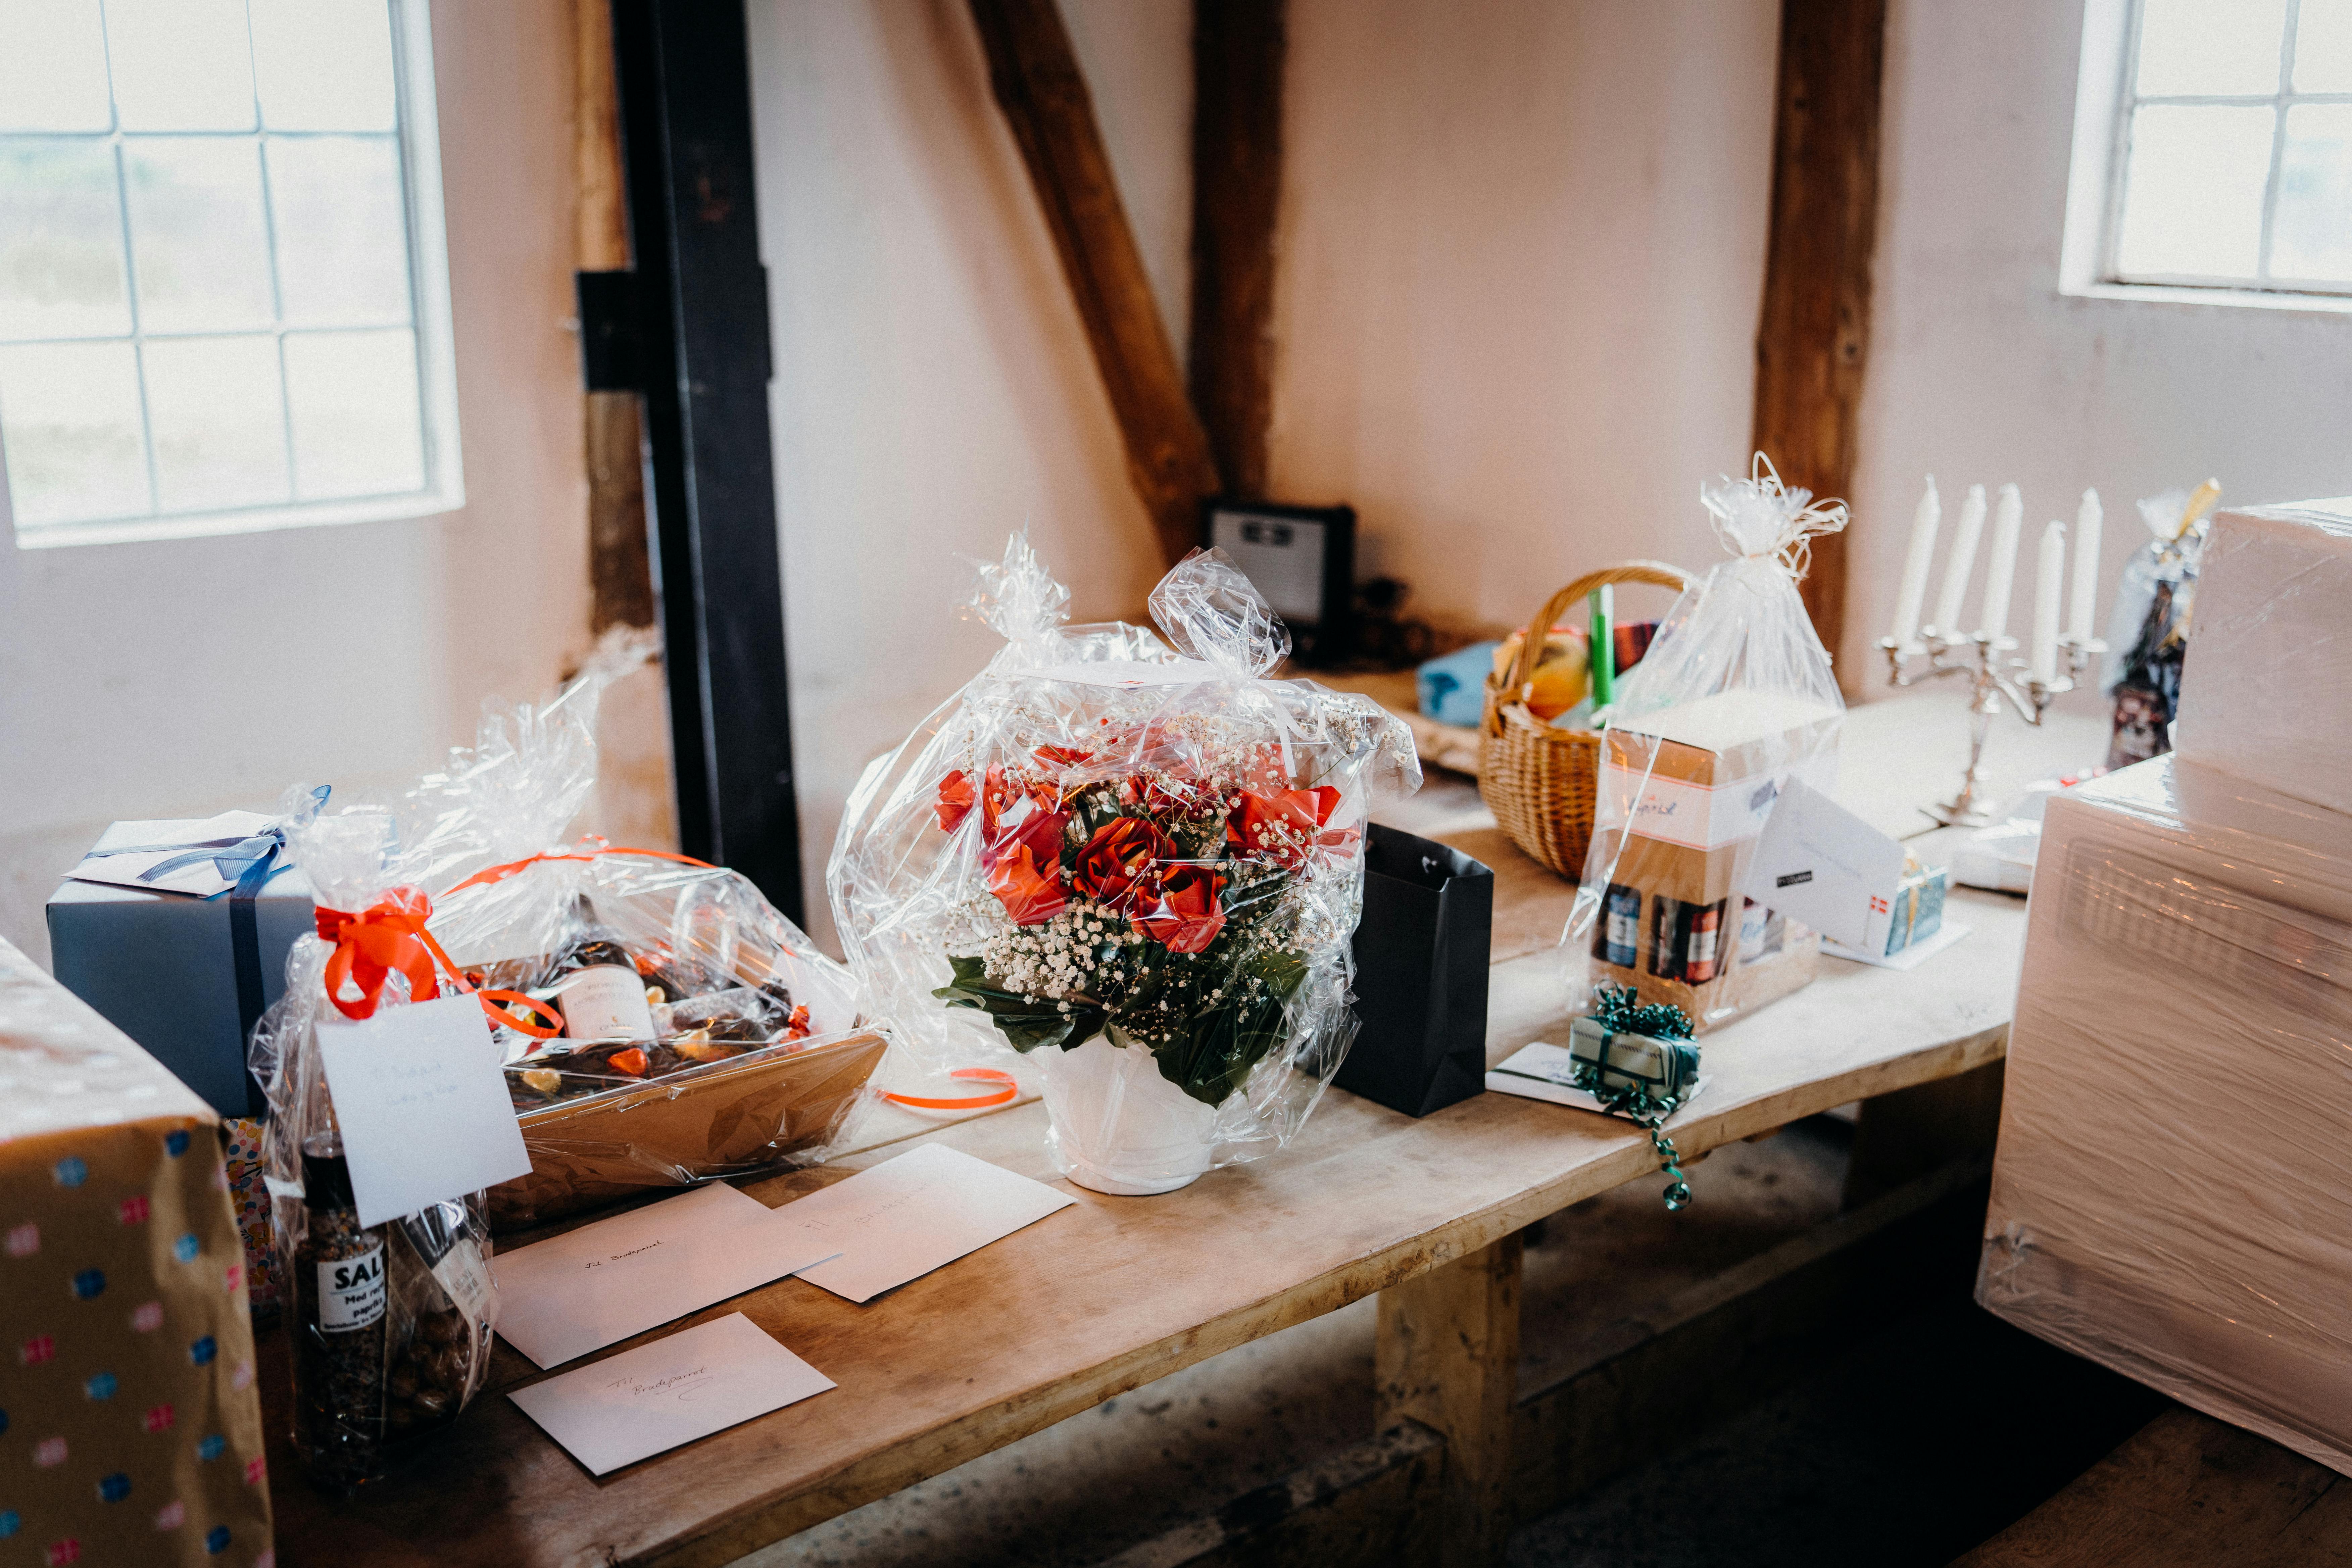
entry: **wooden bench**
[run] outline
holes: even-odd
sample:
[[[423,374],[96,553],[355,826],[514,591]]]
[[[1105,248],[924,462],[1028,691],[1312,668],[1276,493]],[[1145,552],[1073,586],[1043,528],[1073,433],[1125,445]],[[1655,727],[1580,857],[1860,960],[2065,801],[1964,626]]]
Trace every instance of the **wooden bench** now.
[[[271,1335],[262,1366],[283,1562],[349,1564],[429,1560],[438,1564],[719,1563],[898,1489],[1198,1361],[1378,1292],[1379,1427],[1411,1419],[1443,1439],[1437,1546],[1447,1563],[1497,1562],[1507,1526],[1522,1228],[1622,1183],[1662,1180],[1646,1137],[1624,1122],[1492,1093],[1417,1121],[1333,1090],[1291,1149],[1157,1198],[1112,1198],[1073,1189],[1079,1205],[861,1308],[789,1278],[604,1352],[740,1310],[838,1384],[838,1389],[599,1479],[588,1474],[500,1394],[541,1374],[501,1342],[485,1395],[410,1467],[353,1501],[331,1501],[304,1483],[285,1439],[288,1389],[283,1335]],[[1933,1084],[1999,1060],[2004,1047],[2023,927],[2021,900],[1958,890],[1949,915],[1976,928],[1961,947],[1908,974],[1831,961],[1810,988],[1705,1037],[1706,1085],[1671,1130],[1687,1157],[1843,1105]],[[1458,783],[1432,790],[1400,823],[1468,845],[1499,867],[1490,1010],[1489,1061],[1536,1037],[1564,1038],[1564,997],[1553,948],[1570,890],[1506,847]],[[1925,801],[1944,758],[1920,747],[1917,703],[1857,711],[1845,742],[1849,776],[1906,775]],[[917,1133],[1046,1181],[1044,1108],[1032,1100]],[[902,1139],[745,1188],[776,1205],[905,1151]]]

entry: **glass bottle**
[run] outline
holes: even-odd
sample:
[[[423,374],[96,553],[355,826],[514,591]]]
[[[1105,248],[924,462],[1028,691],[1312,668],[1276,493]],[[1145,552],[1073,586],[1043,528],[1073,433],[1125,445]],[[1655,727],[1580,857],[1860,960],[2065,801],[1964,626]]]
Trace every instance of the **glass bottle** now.
[[[295,1447],[312,1473],[330,1489],[353,1489],[383,1473],[389,1318],[387,1227],[361,1226],[339,1132],[330,1128],[303,1141],[304,1234],[296,1249],[291,1273]]]
[[[646,982],[615,930],[601,921],[590,897],[584,892],[574,896],[567,939],[550,963],[541,984],[554,988],[553,1003],[564,1020],[563,1036],[579,1040],[650,1040],[656,1036]]]

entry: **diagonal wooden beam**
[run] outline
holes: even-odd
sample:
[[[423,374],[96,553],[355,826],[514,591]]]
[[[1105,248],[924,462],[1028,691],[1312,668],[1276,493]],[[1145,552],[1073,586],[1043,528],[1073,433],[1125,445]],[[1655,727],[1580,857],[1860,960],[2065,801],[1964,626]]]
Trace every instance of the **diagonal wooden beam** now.
[[[1221,488],[1207,437],[1187,397],[1183,377],[1133,237],[1070,40],[1054,0],[969,0],[988,60],[993,94],[1022,152],[1121,432],[1132,483],[1151,518],[1164,554],[1172,564],[1199,541],[1199,502]]]
[[[1270,331],[1276,268],[1275,236],[1280,186],[1282,102],[1286,37],[1286,0],[1195,0],[1192,265],[1188,366],[1192,403],[1207,430],[1218,468],[1231,494],[1255,499],[1266,496],[1274,346]]]
[[[1779,60],[1772,193],[1765,288],[1758,336],[1753,445],[1771,456],[1786,482],[1822,496],[1846,497],[1850,491],[1856,449],[1856,417],[1866,356],[1877,195],[1885,0],[1783,0]],[[1834,652],[1843,624],[1847,552],[1844,535],[1814,539],[1803,597],[1822,639]]]

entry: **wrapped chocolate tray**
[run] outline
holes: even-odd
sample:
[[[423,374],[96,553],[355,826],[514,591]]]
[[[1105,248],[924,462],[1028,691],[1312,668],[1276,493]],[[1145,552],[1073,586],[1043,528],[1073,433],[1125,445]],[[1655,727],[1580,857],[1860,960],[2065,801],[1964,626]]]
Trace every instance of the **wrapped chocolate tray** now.
[[[671,857],[590,844],[492,868],[457,885],[439,903],[431,928],[478,988],[499,1000],[496,1036],[533,1171],[488,1193],[492,1228],[506,1231],[645,1193],[821,1159],[840,1136],[887,1043],[860,1018],[848,977],[738,873]]]

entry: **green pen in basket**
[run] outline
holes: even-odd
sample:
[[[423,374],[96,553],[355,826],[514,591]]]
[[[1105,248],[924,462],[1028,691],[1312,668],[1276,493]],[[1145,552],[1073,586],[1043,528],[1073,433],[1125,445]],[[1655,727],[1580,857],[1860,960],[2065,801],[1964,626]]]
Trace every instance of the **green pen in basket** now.
[[[1662,1131],[1664,1120],[1679,1107],[1698,1083],[1699,1052],[1689,1015],[1671,1004],[1641,1004],[1634,987],[1602,984],[1596,989],[1591,1014],[1572,1020],[1570,1045],[1574,1086],[1598,1099],[1607,1112],[1630,1119],[1647,1131],[1671,1183],[1664,1194],[1667,1208],[1677,1211],[1689,1204],[1692,1196],[1672,1141]]]

